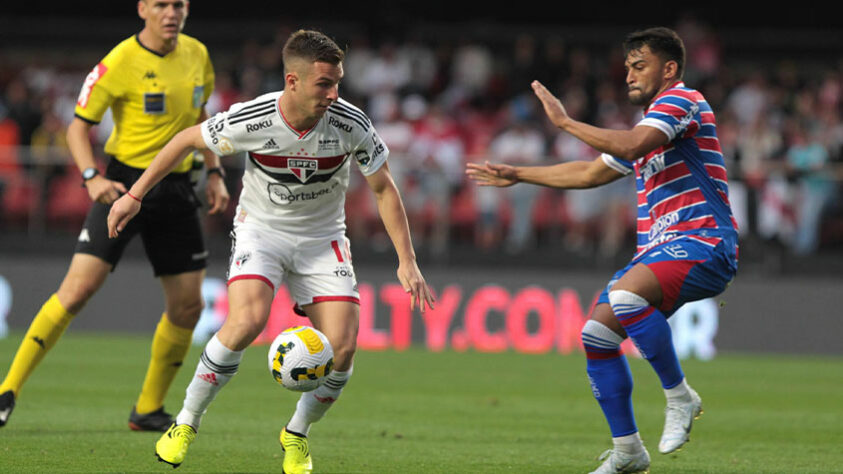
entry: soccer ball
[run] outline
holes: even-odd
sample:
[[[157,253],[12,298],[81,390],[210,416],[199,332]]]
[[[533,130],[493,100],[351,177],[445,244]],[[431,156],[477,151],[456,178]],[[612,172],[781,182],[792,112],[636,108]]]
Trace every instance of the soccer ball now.
[[[298,326],[287,329],[278,335],[269,347],[268,362],[269,370],[275,381],[291,391],[305,392],[313,390],[322,384],[332,370],[333,364],[333,350],[326,336],[315,328],[303,326]]]

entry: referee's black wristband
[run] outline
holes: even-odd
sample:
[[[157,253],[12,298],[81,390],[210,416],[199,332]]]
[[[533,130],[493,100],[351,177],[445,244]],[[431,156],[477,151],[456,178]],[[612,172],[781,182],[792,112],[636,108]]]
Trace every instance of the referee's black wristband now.
[[[208,168],[206,171],[206,175],[209,176],[212,174],[218,174],[221,178],[225,178],[225,172],[223,168],[221,167],[211,167],[213,168]]]

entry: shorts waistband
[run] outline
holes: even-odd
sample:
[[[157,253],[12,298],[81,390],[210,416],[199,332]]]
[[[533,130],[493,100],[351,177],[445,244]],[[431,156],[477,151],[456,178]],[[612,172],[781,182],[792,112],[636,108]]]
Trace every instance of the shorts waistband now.
[[[133,182],[137,180],[146,169],[132,167],[122,162],[117,158],[111,155],[106,155],[109,159],[107,166],[107,175],[122,179],[127,179]],[[190,182],[190,172],[185,172],[175,173],[171,172],[164,177],[161,181],[172,182]]]

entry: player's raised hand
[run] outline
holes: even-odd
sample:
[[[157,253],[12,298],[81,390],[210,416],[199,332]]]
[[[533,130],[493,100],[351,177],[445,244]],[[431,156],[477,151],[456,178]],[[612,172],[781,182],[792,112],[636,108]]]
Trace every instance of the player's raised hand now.
[[[431,290],[426,283],[415,261],[415,259],[410,262],[401,262],[398,267],[397,276],[405,292],[410,293],[410,307],[413,311],[417,305],[422,313],[425,312],[426,306],[433,310],[435,299]]]
[[[130,196],[128,192],[115,201],[110,210],[107,220],[108,232],[109,238],[116,238],[121,231],[125,228],[127,224],[140,210],[141,206],[141,202]]]
[[[481,186],[486,186],[507,187],[517,183],[518,179],[515,167],[505,164],[492,164],[487,161],[482,164],[472,163],[467,163],[466,168],[466,173],[469,178]]]
[[[536,80],[531,85],[537,98],[542,102],[545,112],[553,124],[560,128],[569,117],[566,110],[560,101],[540,82]]]
[[[86,181],[85,186],[92,201],[98,202],[106,205],[110,204],[120,197],[121,194],[126,192],[127,190],[123,183],[111,180],[99,175]]]
[[[225,211],[230,201],[230,197],[222,177],[217,174],[210,174],[207,180],[205,190],[207,200],[209,207],[208,214],[217,214]]]

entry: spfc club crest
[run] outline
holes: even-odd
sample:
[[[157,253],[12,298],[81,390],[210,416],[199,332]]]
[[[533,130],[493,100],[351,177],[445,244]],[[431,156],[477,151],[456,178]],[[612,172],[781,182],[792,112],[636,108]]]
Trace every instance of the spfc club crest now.
[[[303,184],[318,170],[318,161],[310,159],[288,159],[288,168]]]

